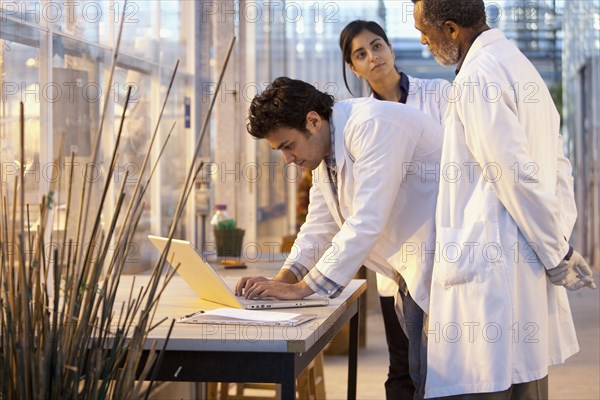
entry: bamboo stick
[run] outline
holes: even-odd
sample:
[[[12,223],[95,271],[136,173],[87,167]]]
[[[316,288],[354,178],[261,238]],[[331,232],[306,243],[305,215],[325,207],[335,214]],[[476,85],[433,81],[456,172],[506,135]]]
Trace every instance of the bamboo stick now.
[[[53,223],[54,216],[51,212],[61,191],[61,182],[52,182],[39,207],[39,224],[32,235],[29,204],[25,204],[25,137],[24,133],[25,111],[21,104],[20,157],[21,167],[20,176],[15,178],[12,196],[6,194],[2,184],[0,188],[0,398],[52,398],[56,399],[97,398],[132,398],[149,394],[174,326],[173,320],[160,350],[155,341],[150,345],[148,358],[142,363],[142,355],[151,331],[166,322],[155,318],[159,299],[174,275],[177,267],[163,275],[168,252],[164,251],[152,270],[148,284],[138,289],[131,286],[128,299],[120,305],[120,311],[115,314],[115,301],[122,271],[144,208],[144,196],[176,124],[171,128],[150,171],[145,173],[153,143],[147,149],[143,171],[136,183],[136,188],[125,210],[126,178],[121,186],[108,230],[100,230],[100,222],[112,175],[119,156],[118,149],[127,107],[127,99],[110,161],[109,174],[100,194],[99,209],[90,211],[93,186],[88,180],[89,168],[87,164],[79,205],[73,195],[73,167],[68,177],[64,227],[63,234],[55,239],[62,245],[54,246]],[[204,164],[195,164],[214,102],[214,97],[196,145],[196,151],[183,185],[170,227],[169,240],[171,240],[193,188],[193,183]],[[111,247],[118,223],[122,223],[118,233],[118,244],[109,258]],[[156,137],[169,94],[168,92],[152,137]],[[69,221],[78,208],[76,229],[69,229]],[[95,164],[102,129],[100,125],[94,149]],[[150,387],[142,394],[141,380],[150,379]],[[231,50],[231,46],[217,85],[216,97]],[[118,44],[113,55],[113,71],[118,53]],[[108,262],[107,275],[101,278],[103,267]],[[101,115],[103,119],[107,108],[106,98]],[[177,65],[168,88],[173,84]],[[71,166],[75,155],[70,153]],[[48,237],[51,248],[45,247]],[[60,149],[58,160],[63,160]],[[75,233],[75,240],[68,234]]]

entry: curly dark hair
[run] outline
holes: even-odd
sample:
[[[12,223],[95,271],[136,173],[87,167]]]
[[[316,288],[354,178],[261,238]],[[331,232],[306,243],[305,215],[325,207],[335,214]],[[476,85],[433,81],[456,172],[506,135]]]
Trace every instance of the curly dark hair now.
[[[486,23],[485,5],[483,0],[411,0],[415,4],[419,2],[423,3],[423,17],[426,22],[439,29],[443,26],[446,21],[451,21],[464,28],[478,28]]]
[[[353,20],[345,26],[340,34],[339,45],[342,52],[343,61],[348,64],[352,64],[351,58],[352,42],[354,38],[365,30],[381,37],[389,46],[390,42],[384,30],[377,22],[362,20]],[[347,82],[346,67],[344,63],[342,63],[343,80],[348,91],[353,94]]]
[[[264,138],[276,129],[283,128],[291,128],[306,133],[306,116],[311,111],[315,111],[323,118],[329,121],[331,116],[334,102],[334,97],[318,90],[309,83],[284,77],[279,77],[273,82],[260,94],[254,97],[250,106],[247,129],[252,136],[260,139]]]

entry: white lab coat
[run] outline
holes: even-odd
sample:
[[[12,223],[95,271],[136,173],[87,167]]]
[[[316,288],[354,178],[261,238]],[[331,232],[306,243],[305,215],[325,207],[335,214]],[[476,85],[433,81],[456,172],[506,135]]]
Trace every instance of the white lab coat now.
[[[419,110],[432,118],[443,126],[444,117],[447,105],[445,93],[448,89],[450,84],[448,81],[441,79],[421,79],[412,77],[407,75],[409,82],[409,87],[406,105]],[[381,274],[377,274],[377,288],[380,296],[394,297],[398,290],[398,285],[396,281]]]
[[[338,200],[334,196],[324,162],[314,171],[307,218],[300,231],[286,263],[299,262],[307,268],[314,266],[328,278],[343,286],[347,285],[362,264],[393,279],[398,272],[402,274],[414,299],[423,309],[427,309],[433,253],[423,254],[424,244],[432,248],[434,239],[434,220],[442,129],[437,122],[410,107],[399,103],[378,101],[370,98],[344,100],[335,104],[332,117],[335,134],[335,151],[338,181]]]
[[[418,109],[438,122],[443,126],[445,114],[448,103],[446,94],[451,86],[449,82],[443,79],[421,79],[409,76],[409,90],[406,105]]]
[[[428,334],[428,365],[426,397],[437,397],[468,393],[503,391],[513,384],[540,379],[547,375],[549,365],[560,363],[579,350],[565,289],[551,284],[546,275],[546,269],[556,267],[569,250],[565,238],[570,236],[576,216],[570,164],[564,156],[559,131],[559,117],[545,84],[533,66],[499,30],[493,29],[481,34],[473,44],[453,85],[446,117],[439,194],[436,213],[436,256],[432,279]]]

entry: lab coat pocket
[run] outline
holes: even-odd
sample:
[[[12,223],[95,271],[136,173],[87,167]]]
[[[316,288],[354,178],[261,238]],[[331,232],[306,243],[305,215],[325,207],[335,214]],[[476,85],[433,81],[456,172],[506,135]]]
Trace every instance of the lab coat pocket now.
[[[486,247],[487,239],[486,230],[484,222],[475,222],[475,223],[460,229],[439,227],[437,231],[437,238],[439,249],[439,255],[436,259],[435,267],[437,270],[434,274],[440,282],[446,287],[472,283],[479,283],[485,280],[493,268],[483,255],[482,250]]]

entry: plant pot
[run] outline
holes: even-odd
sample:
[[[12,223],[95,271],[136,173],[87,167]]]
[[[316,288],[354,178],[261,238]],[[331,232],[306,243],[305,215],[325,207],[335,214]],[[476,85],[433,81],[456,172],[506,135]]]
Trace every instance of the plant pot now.
[[[217,252],[218,257],[239,257],[241,256],[243,241],[244,234],[245,230],[237,228],[233,230],[219,230],[215,229],[214,234],[216,242]]]

